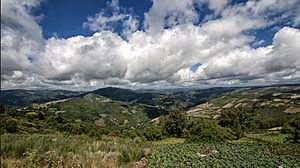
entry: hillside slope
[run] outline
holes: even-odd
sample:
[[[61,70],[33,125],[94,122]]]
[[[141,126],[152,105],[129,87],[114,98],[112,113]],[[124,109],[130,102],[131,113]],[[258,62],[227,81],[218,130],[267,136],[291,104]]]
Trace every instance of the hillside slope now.
[[[236,89],[235,91],[214,98],[189,109],[186,113],[187,117],[192,117],[207,118],[216,119],[220,117],[222,113],[226,112],[243,111],[247,111],[251,112],[251,120],[252,120],[263,125],[270,125],[275,124],[279,125],[283,122],[287,120],[291,116],[300,114],[300,86],[272,86],[268,87],[253,87]]]
[[[47,103],[47,107],[49,111],[54,112],[67,119],[77,120],[79,121],[91,123],[101,127],[110,126],[136,126],[137,124],[145,122],[148,118],[146,114],[142,108],[138,106],[133,105],[133,106],[125,102],[115,101],[105,97],[90,93],[80,97],[70,98],[64,101],[57,102],[51,103]]]

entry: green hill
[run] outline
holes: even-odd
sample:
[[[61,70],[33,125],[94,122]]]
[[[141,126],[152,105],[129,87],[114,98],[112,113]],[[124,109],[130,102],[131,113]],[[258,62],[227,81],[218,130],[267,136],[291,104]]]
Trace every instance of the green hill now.
[[[145,122],[148,118],[148,117],[142,108],[138,106],[133,105],[129,105],[129,104],[125,102],[115,101],[108,98],[91,93],[90,93],[80,97],[76,97],[68,99],[64,101],[51,103],[47,103],[47,108],[52,111],[58,114],[64,118],[69,119],[90,123],[100,126],[136,126],[137,124]]]
[[[83,96],[90,93],[106,97],[111,99],[114,100],[125,102],[133,106],[138,106],[143,107],[144,110],[150,118],[154,118],[159,116],[162,115],[168,114],[169,110],[173,107],[180,108],[185,108],[190,105],[189,102],[187,102],[179,97],[171,94],[151,93],[145,93],[140,91],[136,91],[128,89],[118,88],[112,87],[108,87],[106,88],[102,88],[91,92],[85,93],[81,96]]]

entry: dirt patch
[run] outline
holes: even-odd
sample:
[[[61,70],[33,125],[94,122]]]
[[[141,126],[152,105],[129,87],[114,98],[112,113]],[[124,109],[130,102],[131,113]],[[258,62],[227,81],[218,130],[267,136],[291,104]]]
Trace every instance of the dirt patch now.
[[[300,99],[300,94],[295,95],[291,96],[291,99]]]
[[[278,131],[282,130],[282,127],[276,127],[268,129],[270,131]]]
[[[150,148],[144,148],[143,152],[143,156],[139,161],[135,163],[135,168],[142,168],[146,167],[147,163],[148,162],[146,158],[150,153],[151,152]]]
[[[229,103],[222,107],[223,109],[226,108],[231,108],[233,105],[233,103]]]
[[[286,113],[292,114],[299,113],[300,112],[300,108],[288,107],[290,108],[288,108],[285,110],[283,111]]]
[[[106,126],[105,122],[103,118],[101,118],[95,121],[95,125],[100,126]]]
[[[205,151],[199,152],[196,154],[200,157],[204,157],[212,155],[217,155],[219,153],[216,149],[212,148],[208,148],[208,149],[203,150]]]

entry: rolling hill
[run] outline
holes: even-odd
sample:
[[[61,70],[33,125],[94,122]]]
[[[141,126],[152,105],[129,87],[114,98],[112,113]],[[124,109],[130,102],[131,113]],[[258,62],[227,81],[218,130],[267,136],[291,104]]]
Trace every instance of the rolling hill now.
[[[296,85],[292,85],[290,86],[279,86],[257,87],[250,87],[240,88],[226,94],[221,95],[213,98],[207,101],[189,109],[186,113],[187,117],[198,118],[203,118],[218,119],[223,113],[243,111],[241,112],[247,112],[247,121],[257,124],[261,128],[268,128],[278,126],[280,126],[290,118],[296,115],[300,115],[300,86]]]
[[[59,102],[49,103],[46,105],[49,110],[59,115],[64,118],[74,120],[90,123],[103,127],[110,126],[135,126],[138,124],[145,122],[148,118],[147,114],[144,112],[143,108],[134,105],[130,105],[126,102],[116,101],[105,97],[90,93],[89,93],[79,97],[70,98],[64,101]]]
[[[164,93],[151,93],[134,90],[111,87],[103,88],[88,92],[76,92],[60,90],[7,90],[1,91],[1,102],[6,108],[13,107],[23,108],[32,106],[33,112],[41,110],[48,114],[55,114],[71,120],[75,120],[101,126],[135,126],[157,117],[168,114],[172,108],[177,108],[186,112],[187,117],[196,117],[218,119],[223,112],[238,110],[249,110],[253,112],[252,119],[258,122],[263,118],[275,119],[281,118],[284,120],[300,112],[300,85],[279,85],[277,86],[245,87],[215,88],[182,91],[174,93],[162,94]]]

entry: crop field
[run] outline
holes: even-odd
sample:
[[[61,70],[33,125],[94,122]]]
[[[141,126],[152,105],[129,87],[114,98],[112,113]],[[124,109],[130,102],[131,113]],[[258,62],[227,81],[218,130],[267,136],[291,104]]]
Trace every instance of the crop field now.
[[[300,144],[269,144],[258,142],[245,142],[243,143],[225,143],[211,144],[207,143],[195,144],[185,144],[153,145],[152,152],[150,155],[149,154],[147,168],[182,167],[245,167],[300,167]]]

